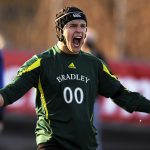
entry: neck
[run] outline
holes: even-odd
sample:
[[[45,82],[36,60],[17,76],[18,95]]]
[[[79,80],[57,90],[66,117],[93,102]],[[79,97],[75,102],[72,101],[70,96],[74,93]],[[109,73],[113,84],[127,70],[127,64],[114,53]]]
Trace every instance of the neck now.
[[[57,45],[60,50],[66,53],[67,53],[67,49],[68,49],[66,45],[62,42],[58,41]]]

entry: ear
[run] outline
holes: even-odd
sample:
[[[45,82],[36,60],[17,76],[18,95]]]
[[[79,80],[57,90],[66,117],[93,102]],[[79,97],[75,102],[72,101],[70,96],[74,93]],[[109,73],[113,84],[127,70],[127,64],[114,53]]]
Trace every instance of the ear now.
[[[56,28],[56,34],[59,41],[63,41],[63,33],[62,29],[58,28]]]
[[[64,39],[63,31],[64,30],[60,29],[60,41],[63,41]]]
[[[87,26],[86,28],[86,33],[84,39],[86,38],[87,34]]]

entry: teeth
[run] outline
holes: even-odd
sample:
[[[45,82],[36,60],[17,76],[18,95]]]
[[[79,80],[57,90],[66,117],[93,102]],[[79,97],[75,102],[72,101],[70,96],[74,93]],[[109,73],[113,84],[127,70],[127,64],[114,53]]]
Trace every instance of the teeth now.
[[[82,37],[77,36],[79,37],[74,37],[77,38],[82,39],[80,38]]]

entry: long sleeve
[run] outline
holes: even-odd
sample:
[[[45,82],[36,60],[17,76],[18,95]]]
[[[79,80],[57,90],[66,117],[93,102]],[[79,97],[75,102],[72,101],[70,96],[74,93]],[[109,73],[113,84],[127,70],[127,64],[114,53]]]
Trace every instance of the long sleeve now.
[[[22,65],[24,66],[21,66],[15,79],[9,84],[5,87],[1,89],[0,90],[0,95],[1,93],[4,99],[4,106],[10,104],[14,102],[23,96],[27,91],[33,87],[36,87],[38,82],[39,76],[39,72],[40,60],[36,55],[29,60]]]
[[[113,96],[115,97],[111,97],[115,103],[126,110],[131,113],[134,111],[144,112],[146,113],[150,113],[150,100],[147,99],[143,96],[137,92],[132,92],[125,89],[121,92],[118,93],[120,94]]]

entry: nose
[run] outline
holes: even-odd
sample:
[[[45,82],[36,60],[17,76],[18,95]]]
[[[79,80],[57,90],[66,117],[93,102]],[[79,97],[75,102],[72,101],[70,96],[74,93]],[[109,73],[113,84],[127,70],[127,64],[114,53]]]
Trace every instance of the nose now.
[[[76,28],[77,33],[78,32],[83,32],[83,28],[79,26]]]

